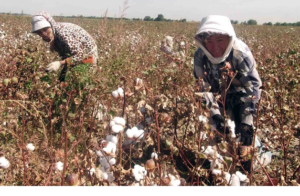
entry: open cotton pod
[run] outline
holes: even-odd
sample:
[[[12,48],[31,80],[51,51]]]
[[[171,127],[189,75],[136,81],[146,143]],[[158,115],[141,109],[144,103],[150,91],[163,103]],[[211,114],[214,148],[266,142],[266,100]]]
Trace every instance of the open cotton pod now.
[[[123,131],[125,127],[126,123],[125,119],[121,117],[115,117],[110,123],[111,130],[115,133],[118,133]]]
[[[143,80],[139,78],[136,78],[134,81],[135,90],[137,91],[141,89],[143,86]]]
[[[234,174],[233,174],[230,181],[230,186],[240,186],[240,180],[238,176]]]
[[[6,169],[10,166],[10,162],[4,157],[0,157],[0,168],[2,168]]]
[[[63,169],[63,163],[59,161],[60,162],[57,162],[55,166],[58,171],[62,171]]]
[[[140,181],[140,180],[144,179],[144,178],[147,174],[147,172],[144,167],[141,166],[136,164],[132,170],[132,173],[135,178],[136,181]]]

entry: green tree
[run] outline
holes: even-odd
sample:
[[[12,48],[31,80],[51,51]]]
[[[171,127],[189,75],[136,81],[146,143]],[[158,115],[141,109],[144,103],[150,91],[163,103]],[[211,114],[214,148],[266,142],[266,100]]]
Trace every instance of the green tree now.
[[[145,16],[144,19],[144,21],[154,21],[152,20],[154,19],[149,16]]]
[[[252,19],[250,19],[249,21],[248,19],[247,25],[257,25],[257,21]]]
[[[270,26],[274,25],[271,23],[273,22],[269,22],[267,23],[263,23],[263,25]]]
[[[165,19],[163,15],[161,14],[159,14],[157,18],[156,17],[154,21],[165,21]]]

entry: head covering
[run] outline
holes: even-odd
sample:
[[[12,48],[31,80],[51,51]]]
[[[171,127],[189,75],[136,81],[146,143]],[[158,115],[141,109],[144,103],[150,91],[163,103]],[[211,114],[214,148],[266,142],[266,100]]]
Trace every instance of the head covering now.
[[[34,15],[31,21],[32,25],[32,31],[33,33],[37,31],[46,27],[51,27],[51,24],[47,21],[45,17],[39,15],[35,15],[35,17]]]
[[[214,64],[218,64],[226,60],[226,59],[230,53],[236,38],[236,35],[230,20],[228,17],[224,16],[214,15],[210,15],[210,16],[203,18],[200,24],[199,30],[197,32],[195,36],[195,40],[196,42],[203,51],[210,61]],[[227,35],[231,38],[230,39],[228,46],[222,57],[216,58],[214,57],[209,53],[204,44],[204,40],[215,34],[220,34]]]

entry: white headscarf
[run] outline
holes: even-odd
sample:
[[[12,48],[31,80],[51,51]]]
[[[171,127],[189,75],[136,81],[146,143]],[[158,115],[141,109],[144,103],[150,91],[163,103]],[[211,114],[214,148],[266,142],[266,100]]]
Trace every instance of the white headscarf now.
[[[35,17],[34,15],[31,21],[32,25],[32,33],[36,32],[37,31],[46,27],[51,27],[51,24],[47,21],[45,17],[39,15],[35,15]]]
[[[228,17],[224,16],[214,15],[210,15],[210,16],[203,18],[200,24],[199,30],[197,32],[195,36],[195,40],[199,46],[207,56],[211,63],[216,64],[218,64],[226,60],[226,59],[230,53],[236,38],[236,35],[230,20]],[[203,43],[205,43],[198,36],[205,33],[212,34],[225,34],[229,36],[230,40],[227,48],[222,57],[216,58],[211,55],[207,50]]]

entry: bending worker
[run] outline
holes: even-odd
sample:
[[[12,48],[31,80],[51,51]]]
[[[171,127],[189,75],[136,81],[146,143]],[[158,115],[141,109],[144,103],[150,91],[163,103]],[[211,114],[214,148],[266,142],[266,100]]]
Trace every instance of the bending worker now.
[[[79,26],[71,23],[63,23],[55,22],[53,18],[46,12],[43,11],[33,17],[31,22],[32,24],[32,33],[35,33],[41,37],[44,41],[49,43],[51,52],[56,51],[60,56],[63,60],[53,62],[47,65],[46,70],[50,72],[57,71],[63,66],[63,69],[60,76],[60,81],[64,81],[65,77],[68,67],[83,63],[89,63],[96,66],[97,62],[98,56],[96,43],[89,33]]]

